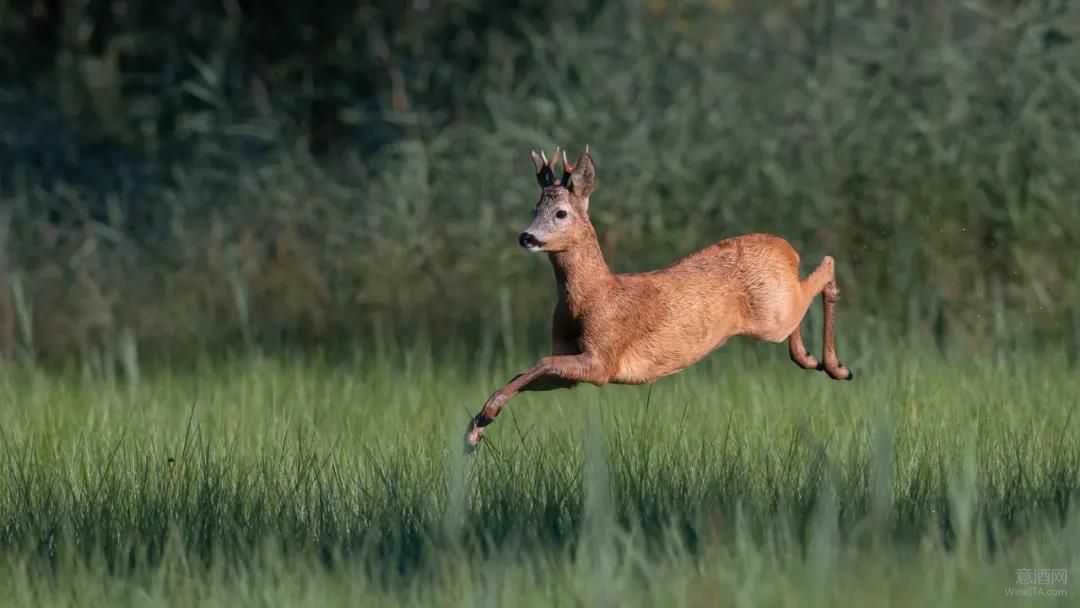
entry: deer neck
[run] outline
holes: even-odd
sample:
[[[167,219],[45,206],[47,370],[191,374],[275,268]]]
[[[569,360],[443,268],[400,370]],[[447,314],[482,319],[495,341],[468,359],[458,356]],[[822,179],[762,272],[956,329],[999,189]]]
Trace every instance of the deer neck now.
[[[594,231],[590,230],[588,236],[567,249],[549,254],[555,276],[560,297],[564,299],[574,316],[579,316],[591,303],[604,296],[610,288],[614,278],[604,258]]]

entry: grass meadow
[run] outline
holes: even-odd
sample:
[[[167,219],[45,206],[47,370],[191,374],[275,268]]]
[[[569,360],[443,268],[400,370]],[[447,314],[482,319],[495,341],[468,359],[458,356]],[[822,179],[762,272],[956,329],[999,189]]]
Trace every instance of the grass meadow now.
[[[848,339],[840,353],[858,374],[855,382],[834,382],[790,364],[784,347],[736,342],[680,375],[644,387],[592,387],[520,396],[504,411],[473,458],[460,450],[465,424],[493,388],[530,359],[524,355],[478,368],[466,356],[434,355],[421,346],[347,360],[248,355],[181,368],[142,370],[134,363],[103,371],[87,366],[52,371],[10,366],[0,375],[0,594],[6,606],[659,606],[881,606],[1070,605],[1076,581],[1018,585],[1018,571],[1080,574],[1080,418],[1073,416],[1080,379],[1063,355],[1036,352],[961,356],[913,345]]]

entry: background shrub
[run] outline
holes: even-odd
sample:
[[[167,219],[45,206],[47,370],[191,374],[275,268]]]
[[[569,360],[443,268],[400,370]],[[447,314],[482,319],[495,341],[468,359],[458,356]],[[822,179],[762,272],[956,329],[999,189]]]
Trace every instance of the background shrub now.
[[[723,237],[754,230],[781,233],[801,250],[807,272],[825,252],[836,256],[845,300],[842,324],[884,336],[929,336],[964,349],[1023,343],[1076,350],[1080,340],[1080,220],[1077,130],[1080,117],[1080,9],[1068,2],[834,2],[826,0],[758,2],[521,2],[513,7],[477,1],[267,3],[197,0],[174,3],[54,0],[0,6],[0,172],[0,344],[5,354],[45,358],[136,349],[176,353],[216,345],[346,344],[409,339],[510,349],[543,337],[552,295],[545,261],[522,253],[514,243],[536,196],[527,149],[561,144],[575,154],[591,143],[600,170],[593,214],[610,264],[619,271],[647,270]]]

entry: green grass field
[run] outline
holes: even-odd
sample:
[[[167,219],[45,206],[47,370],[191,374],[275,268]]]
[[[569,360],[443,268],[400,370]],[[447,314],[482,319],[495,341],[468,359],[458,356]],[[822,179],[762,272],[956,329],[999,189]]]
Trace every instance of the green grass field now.
[[[116,374],[8,369],[0,375],[0,596],[5,606],[359,606],[408,604],[422,606],[750,606],[861,606],[1070,605],[1080,573],[1080,419],[1071,415],[1080,392],[1080,375],[1055,354],[965,357],[866,341],[840,349],[859,377],[849,384],[795,368],[781,346],[733,344],[694,368],[649,387],[596,387],[520,396],[497,421],[473,459],[461,454],[461,433],[486,396],[528,358],[478,372],[448,356],[436,360],[419,348],[391,357],[330,364],[319,359],[240,357],[183,371],[120,369]],[[1035,597],[1013,597],[1019,571],[1066,573],[1068,581],[1020,586]]]

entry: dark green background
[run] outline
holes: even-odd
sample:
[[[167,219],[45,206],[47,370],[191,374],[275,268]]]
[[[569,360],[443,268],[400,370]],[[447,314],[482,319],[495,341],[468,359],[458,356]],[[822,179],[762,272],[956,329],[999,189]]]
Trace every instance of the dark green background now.
[[[575,155],[590,143],[600,172],[592,213],[609,261],[619,271],[648,270],[725,236],[752,231],[780,233],[802,252],[806,272],[826,253],[836,256],[841,287],[841,340],[931,339],[944,348],[1063,348],[1074,356],[1080,341],[1080,139],[1080,10],[1071,2],[792,1],[758,2],[479,2],[313,2],[50,0],[0,3],[0,343],[6,356],[46,359],[91,354],[196,352],[219,347],[304,347],[421,341],[433,347],[516,349],[542,341],[553,294],[547,261],[520,251],[515,242],[537,195],[527,151],[561,144]]]

